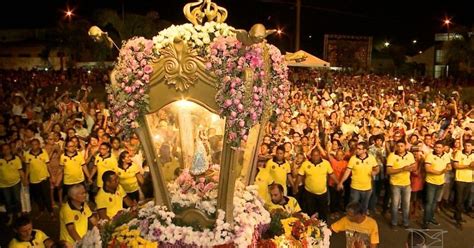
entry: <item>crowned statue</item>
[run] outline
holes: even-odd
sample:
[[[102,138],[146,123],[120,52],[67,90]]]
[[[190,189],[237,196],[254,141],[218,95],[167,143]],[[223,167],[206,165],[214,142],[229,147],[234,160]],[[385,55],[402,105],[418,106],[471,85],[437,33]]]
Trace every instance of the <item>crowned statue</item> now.
[[[195,140],[195,150],[190,171],[190,173],[194,176],[202,175],[203,174],[209,169],[210,161],[208,153],[208,149],[206,148],[208,141],[207,142],[207,137],[204,131],[205,130],[199,130],[197,136]]]

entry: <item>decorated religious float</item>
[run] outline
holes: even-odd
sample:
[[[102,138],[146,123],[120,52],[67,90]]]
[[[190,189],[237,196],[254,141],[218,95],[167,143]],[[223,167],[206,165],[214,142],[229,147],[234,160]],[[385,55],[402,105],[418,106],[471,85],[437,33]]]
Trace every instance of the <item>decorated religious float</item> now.
[[[278,48],[266,42],[265,37],[274,32],[259,24],[254,25],[249,32],[226,25],[227,11],[208,0],[201,0],[184,6],[184,14],[191,23],[166,28],[151,40],[138,37],[124,42],[120,50],[119,57],[111,76],[111,83],[108,87],[110,110],[119,121],[118,126],[126,135],[137,134],[141,142],[149,166],[153,184],[154,200],[142,205],[137,212],[124,211],[109,222],[89,232],[83,240],[82,247],[299,247],[328,247],[330,233],[325,224],[300,214],[296,217],[274,214],[275,218],[267,211],[252,184],[256,174],[257,149],[262,140],[263,127],[273,114],[279,114],[289,93],[286,63]],[[111,42],[99,28],[93,27],[90,31],[91,36]]]

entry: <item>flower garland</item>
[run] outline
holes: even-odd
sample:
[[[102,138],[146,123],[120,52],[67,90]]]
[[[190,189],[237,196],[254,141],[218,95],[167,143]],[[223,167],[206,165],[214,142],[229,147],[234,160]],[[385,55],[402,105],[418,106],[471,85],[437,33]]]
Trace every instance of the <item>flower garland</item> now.
[[[273,45],[268,44],[269,49],[269,53],[272,63],[272,68],[270,76],[271,77],[270,84],[270,90],[271,102],[275,110],[275,113],[278,115],[282,114],[284,109],[285,109],[284,105],[290,94],[290,82],[288,79],[288,69],[286,61],[278,48]]]
[[[277,47],[264,43],[260,43],[245,47],[235,37],[217,37],[209,46],[209,61],[206,65],[217,77],[219,81],[218,92],[216,95],[216,101],[220,108],[219,112],[220,116],[226,118],[226,126],[228,135],[227,140],[234,147],[240,147],[240,143],[247,140],[250,128],[260,121],[265,107],[266,99],[270,97],[269,101],[276,109],[276,113],[280,114],[285,101],[289,94],[288,70],[284,59]],[[271,62],[271,68],[269,78],[269,83],[265,82],[266,76],[264,58],[264,49],[268,49]],[[252,85],[248,85],[243,78],[246,77],[245,72],[247,68],[252,72]],[[270,92],[271,96],[267,93]]]
[[[153,41],[140,37],[130,39],[125,43],[120,51],[118,62],[115,67],[117,83],[108,85],[107,90],[110,108],[117,121],[116,124],[118,129],[122,131],[125,136],[129,136],[138,125],[136,118],[142,113],[147,111],[148,107],[148,92],[150,77],[153,70],[151,62],[155,57],[153,50]]]

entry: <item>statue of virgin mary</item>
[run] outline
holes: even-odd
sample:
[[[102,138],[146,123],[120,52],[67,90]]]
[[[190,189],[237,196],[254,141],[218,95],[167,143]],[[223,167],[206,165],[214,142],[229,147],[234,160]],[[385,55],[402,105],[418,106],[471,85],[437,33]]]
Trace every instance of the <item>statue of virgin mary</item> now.
[[[207,138],[202,130],[199,130],[196,138],[195,145],[195,149],[192,164],[190,169],[190,173],[195,176],[197,176],[205,173],[209,168],[210,161],[209,159],[208,152],[205,146],[205,142],[207,142]]]

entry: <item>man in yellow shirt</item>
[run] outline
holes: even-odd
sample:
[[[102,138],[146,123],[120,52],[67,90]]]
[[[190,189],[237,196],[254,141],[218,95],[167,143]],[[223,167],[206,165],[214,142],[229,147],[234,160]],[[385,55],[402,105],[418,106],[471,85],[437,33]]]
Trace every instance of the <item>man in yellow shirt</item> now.
[[[439,197],[445,181],[445,173],[451,169],[451,159],[449,155],[443,151],[444,147],[443,142],[437,141],[435,144],[433,152],[428,154],[425,159],[426,180],[426,198],[424,216],[422,227],[423,229],[427,229],[429,223],[437,226],[441,225],[434,219],[434,210],[436,203],[436,201]]]
[[[37,203],[40,213],[38,217],[42,215],[45,209],[47,209],[53,219],[54,217],[53,209],[51,203],[51,196],[50,192],[51,188],[49,178],[50,174],[48,170],[49,158],[47,151],[41,148],[39,140],[33,139],[31,142],[32,149],[24,154],[24,161],[27,165],[27,175],[29,179],[30,187],[30,194],[33,200]]]
[[[288,196],[284,196],[284,189],[282,185],[278,184],[272,184],[268,186],[270,194],[271,200],[271,201],[267,206],[268,210],[270,211],[278,209],[282,209],[288,213],[291,214],[297,213],[301,211],[301,209],[296,199],[292,197]]]
[[[464,143],[464,151],[458,151],[454,157],[453,166],[456,170],[455,178],[456,200],[456,210],[454,213],[454,219],[456,220],[456,224],[458,228],[462,229],[462,212],[465,210],[469,212],[471,210],[471,206],[466,205],[466,210],[463,206],[466,201],[471,193],[471,189],[473,180],[474,160],[474,151],[473,153],[474,140],[470,140]]]
[[[34,229],[31,221],[28,217],[24,216],[18,218],[15,222],[13,229],[15,233],[15,237],[9,242],[8,248],[30,248],[34,247],[41,248],[45,247],[48,248],[53,247],[54,241],[48,237],[45,233],[38,229]]]
[[[96,217],[92,213],[92,212],[86,202],[86,192],[85,188],[83,184],[77,184],[71,185],[68,189],[68,201],[63,204],[60,210],[60,240],[63,240],[72,245],[76,242],[81,240],[86,233],[87,232],[89,223],[96,226],[98,222]]]
[[[360,203],[356,202],[351,202],[346,208],[346,216],[331,225],[331,230],[336,233],[344,231],[346,235],[346,247],[365,247],[376,248],[379,243],[379,235],[377,222],[372,218],[366,215],[366,211]]]
[[[367,211],[369,202],[372,192],[372,178],[377,175],[380,171],[380,169],[375,158],[367,153],[368,148],[367,143],[363,142],[359,142],[356,146],[355,154],[350,159],[348,163],[347,169],[338,185],[338,189],[343,189],[343,184],[349,177],[352,172],[351,181],[351,202],[360,202],[365,211]]]
[[[281,145],[277,147],[275,156],[271,159],[267,161],[265,168],[269,173],[274,183],[281,184],[284,188],[284,195],[287,195],[287,186],[288,177],[291,172],[291,167],[289,163],[284,159],[285,153],[285,149],[283,145]]]
[[[14,215],[19,213],[21,204],[20,197],[20,192],[21,186],[20,181],[26,182],[24,173],[22,169],[22,164],[21,160],[18,156],[14,156],[11,151],[11,148],[9,144],[2,144],[1,147],[0,168],[0,191],[2,194],[5,202],[7,213],[9,217],[9,221],[7,223],[9,226],[11,223]]]
[[[298,171],[298,181],[297,185],[304,181],[304,190],[302,195],[304,212],[311,216],[318,212],[318,218],[322,220],[327,221],[329,211],[327,187],[327,180],[328,174],[337,184],[339,181],[333,172],[333,170],[330,164],[327,160],[322,159],[319,149],[313,149],[311,152],[311,160],[303,162]]]
[[[118,170],[118,164],[117,160],[111,153],[111,145],[108,143],[102,143],[99,148],[99,154],[96,156],[94,166],[91,173],[91,179],[95,174],[97,171],[97,185],[99,188],[103,187],[103,183],[102,178],[103,173],[107,171],[112,171],[117,172]]]
[[[397,140],[395,148],[395,152],[389,154],[387,161],[387,174],[390,175],[391,195],[391,226],[394,227],[398,225],[398,208],[401,201],[403,217],[403,226],[408,229],[409,225],[409,219],[410,199],[411,191],[410,172],[415,169],[415,160],[413,154],[406,150],[406,145],[404,140]]]
[[[111,171],[105,171],[103,177],[104,187],[100,188],[95,199],[97,207],[97,211],[100,219],[111,219],[119,212],[123,209],[123,202],[129,207],[135,207],[136,203],[129,198],[119,183],[119,178],[115,172]]]
[[[88,169],[85,163],[85,160],[83,154],[77,151],[77,147],[73,141],[67,141],[65,149],[65,153],[60,156],[60,165],[64,167],[63,179],[63,183],[66,187],[66,188],[72,185],[80,183],[84,183],[86,176],[89,183],[91,181]]]

